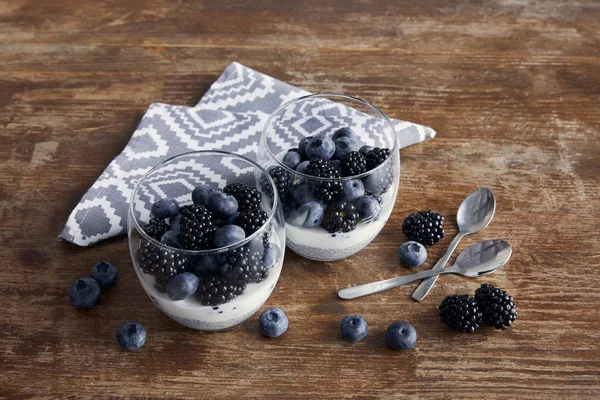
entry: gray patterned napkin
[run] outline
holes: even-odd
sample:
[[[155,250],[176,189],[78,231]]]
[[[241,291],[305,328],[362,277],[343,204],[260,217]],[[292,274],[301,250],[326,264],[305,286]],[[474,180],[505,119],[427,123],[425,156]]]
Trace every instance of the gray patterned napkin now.
[[[282,104],[309,93],[246,67],[238,63],[231,63],[195,107],[174,106],[160,103],[153,103],[145,114],[125,149],[114,159],[82,198],[71,214],[59,238],[84,247],[126,232],[128,205],[129,198],[137,182],[149,169],[163,161],[176,155],[195,150],[224,150],[255,159],[260,134],[269,115]],[[393,119],[393,123],[402,148],[435,137],[435,131],[428,127]],[[289,143],[292,148],[297,143]]]

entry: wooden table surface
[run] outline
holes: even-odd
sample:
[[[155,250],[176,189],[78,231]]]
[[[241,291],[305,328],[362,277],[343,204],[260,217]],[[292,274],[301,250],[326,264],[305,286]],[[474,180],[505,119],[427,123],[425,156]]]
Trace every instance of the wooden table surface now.
[[[435,1],[289,1],[47,1],[17,0],[0,2],[0,291],[0,397],[9,399],[284,398],[591,399],[600,397],[600,243],[599,239],[600,109],[600,4],[596,1],[523,1],[449,2]],[[84,249],[55,239],[76,202],[126,143],[151,101],[192,106],[232,60],[314,92],[339,92],[367,98],[391,116],[432,126],[439,134],[434,140],[402,150],[401,186],[392,218],[374,242],[358,255],[336,263],[310,262],[288,251],[280,282],[266,305],[284,308],[290,319],[289,331],[278,339],[264,339],[257,330],[257,315],[226,333],[202,333],[185,328],[168,319],[147,299],[134,274],[124,236]],[[334,292],[346,285],[409,273],[397,263],[396,250],[405,239],[400,228],[403,217],[419,209],[434,209],[447,217],[447,237],[431,249],[424,270],[438,259],[457,231],[454,215],[462,199],[476,187],[490,187],[497,196],[498,208],[493,223],[482,233],[464,239],[459,251],[482,239],[505,238],[515,249],[510,264],[485,280],[506,289],[515,297],[520,317],[508,332],[483,329],[472,335],[454,333],[442,324],[435,308],[447,294],[473,292],[482,281],[453,276],[444,276],[424,302],[416,303],[409,296],[415,285],[354,301],[339,301]],[[120,267],[120,279],[95,309],[80,312],[68,303],[67,287],[100,260],[110,260]],[[396,352],[385,346],[385,327],[397,320],[411,321],[419,333],[418,343],[412,351]],[[118,326],[131,319],[144,323],[150,335],[141,351],[122,352],[115,339]],[[352,313],[362,314],[369,323],[369,336],[357,344],[343,341],[338,328],[342,317]]]

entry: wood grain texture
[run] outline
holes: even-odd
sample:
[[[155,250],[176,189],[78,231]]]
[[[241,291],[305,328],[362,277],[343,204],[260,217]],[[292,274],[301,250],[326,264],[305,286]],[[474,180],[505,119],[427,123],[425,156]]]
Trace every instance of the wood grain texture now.
[[[600,398],[600,242],[599,238],[600,112],[600,4],[596,1],[380,1],[257,1],[51,1],[16,0],[0,2],[0,275],[2,298],[0,305],[0,398],[120,399],[239,398],[589,399]],[[150,102],[193,105],[227,65],[234,60],[313,92],[341,92],[367,98],[391,116],[428,125],[439,131],[437,139],[402,150],[402,184],[392,218],[377,239],[360,254],[337,263],[316,263],[287,252],[281,279],[267,305],[283,307],[291,321],[289,332],[275,341],[260,337],[256,317],[225,333],[202,333],[183,328],[162,315],[147,298],[134,275],[124,237],[84,249],[54,240],[73,206],[110,161],[123,148]],[[339,301],[335,290],[351,284],[408,273],[397,264],[396,249],[403,240],[401,221],[411,211],[431,208],[447,216],[447,237],[431,249],[426,267],[433,265],[457,231],[453,214],[466,194],[483,185],[496,193],[499,205],[494,221],[483,233],[466,238],[459,249],[486,238],[505,238],[515,251],[509,265],[485,280],[508,290],[516,299],[520,317],[506,333],[484,329],[470,336],[451,333],[439,320],[435,306],[448,294],[474,291],[480,282],[455,276],[443,277],[422,304],[411,301],[412,286],[353,301]],[[104,258],[120,266],[120,279],[95,309],[84,312],[71,307],[66,293],[70,283]],[[396,353],[385,346],[385,328],[398,319],[412,322],[420,336],[415,350]],[[115,339],[118,326],[132,318],[143,323],[150,334],[142,351],[121,352]],[[349,313],[363,314],[369,323],[369,336],[355,345],[341,340],[339,321]]]

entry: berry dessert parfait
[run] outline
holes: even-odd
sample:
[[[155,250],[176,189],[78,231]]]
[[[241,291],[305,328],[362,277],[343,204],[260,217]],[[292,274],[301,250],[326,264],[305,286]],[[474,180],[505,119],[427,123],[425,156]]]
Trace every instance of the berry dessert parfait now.
[[[363,100],[343,95],[310,95],[284,104],[271,115],[262,134],[258,155],[259,163],[265,167],[275,183],[285,216],[287,245],[293,251],[304,257],[321,261],[331,261],[343,259],[360,251],[376,237],[387,221],[393,209],[397,194],[400,170],[399,146],[392,124],[383,112]]]
[[[282,209],[278,197],[268,196],[278,189],[268,173],[255,163],[241,156],[217,151],[200,151],[185,154],[172,158],[155,167],[143,177],[132,194],[128,220],[129,247],[135,270],[144,290],[159,309],[172,319],[188,327],[201,330],[222,330],[243,322],[256,312],[265,302],[272,292],[279,278],[284,257],[285,233]]]

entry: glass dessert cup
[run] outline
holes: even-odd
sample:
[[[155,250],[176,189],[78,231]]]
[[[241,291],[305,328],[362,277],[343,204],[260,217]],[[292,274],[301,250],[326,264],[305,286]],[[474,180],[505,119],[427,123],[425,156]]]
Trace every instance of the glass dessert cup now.
[[[384,113],[364,100],[344,95],[322,94],[306,96],[284,104],[271,115],[267,121],[259,145],[258,161],[275,180],[285,217],[287,247],[303,257],[320,261],[332,261],[344,259],[362,250],[378,235],[391,215],[396,200],[399,183],[400,169],[399,144],[392,124]],[[311,140],[313,136],[336,138],[333,156],[328,159],[329,154],[322,157],[318,142],[311,147]],[[371,163],[366,169],[353,169],[347,152],[349,147],[361,154]],[[363,199],[356,199],[364,188],[365,197],[374,197],[380,205],[376,212],[361,212],[357,220],[352,214],[365,209]],[[319,158],[339,172],[337,176],[328,172],[327,167],[306,169],[308,164],[319,163]],[[345,135],[356,143],[347,148],[345,153],[339,139]],[[287,157],[288,150],[299,153],[301,158]],[[307,201],[320,203],[320,207],[313,205],[304,205]],[[342,128],[349,128],[353,133],[341,133]],[[357,193],[352,192],[352,186],[359,188]],[[373,147],[378,149],[369,157]],[[294,167],[299,159],[302,163]]]
[[[274,182],[263,168],[244,157],[229,153],[216,151],[200,151],[183,154],[167,160],[155,167],[144,176],[135,188],[130,200],[128,219],[128,234],[130,253],[137,276],[144,290],[157,307],[170,318],[187,327],[200,330],[213,331],[227,329],[248,319],[263,305],[274,289],[280,275],[284,258],[285,236],[283,212],[278,197],[270,195],[276,190]],[[187,250],[168,246],[147,234],[143,228],[151,218],[151,210],[153,203],[162,198],[176,199],[181,207],[192,204],[192,190],[199,185],[205,185],[222,190],[229,183],[243,183],[260,191],[262,195],[261,207],[267,216],[266,222],[252,234],[240,242],[224,247],[207,250]],[[262,275],[257,280],[227,281],[220,272],[231,263],[232,257],[246,251],[257,255],[253,259]],[[182,300],[172,300],[165,291],[167,281],[183,271],[191,272],[200,278],[201,283],[196,294]],[[201,298],[212,289],[202,283],[219,279],[228,285],[233,297],[216,304],[207,303]]]

